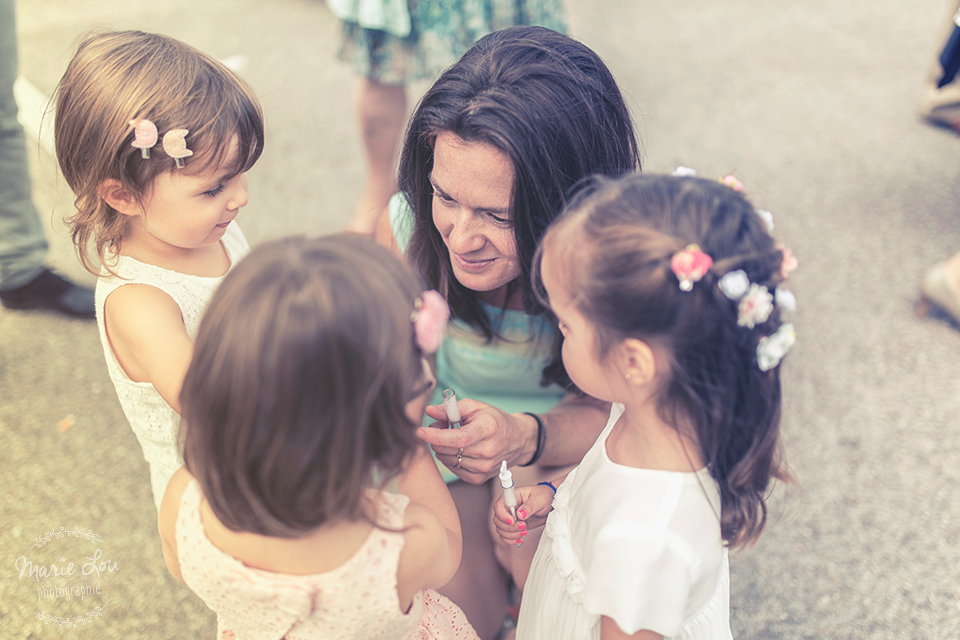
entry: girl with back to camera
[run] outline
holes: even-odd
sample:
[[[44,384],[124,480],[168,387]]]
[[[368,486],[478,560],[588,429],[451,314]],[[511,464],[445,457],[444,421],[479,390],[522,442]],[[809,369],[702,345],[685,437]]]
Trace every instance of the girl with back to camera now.
[[[572,379],[585,392],[613,403],[607,426],[580,464],[563,479],[517,490],[516,519],[498,500],[494,522],[503,541],[513,544],[522,539],[521,530],[546,524],[524,592],[516,636],[518,640],[581,638],[730,638],[728,550],[755,542],[766,522],[765,494],[772,479],[789,478],[780,458],[780,386],[778,364],[794,341],[793,326],[782,323],[775,299],[789,306],[792,297],[780,288],[793,257],[770,237],[761,214],[740,194],[724,184],[691,177],[630,175],[616,180],[598,178],[589,183],[547,233],[537,254],[541,289],[558,318],[564,338],[561,356]]]
[[[457,606],[432,590],[450,580],[460,562],[461,532],[456,508],[433,460],[414,432],[434,380],[424,357],[437,349],[449,310],[437,292],[424,292],[412,272],[387,250],[362,237],[344,236],[312,240],[293,238],[260,245],[224,279],[201,323],[194,356],[181,391],[185,467],[172,478],[160,510],[159,524],[167,567],[217,612],[220,636],[245,638],[476,639],[475,633]],[[383,491],[385,482],[397,476],[400,494]]]
[[[56,153],[64,177],[76,196],[77,213],[69,220],[80,259],[87,269],[100,275],[96,290],[97,318],[108,369],[122,406],[150,467],[151,486],[157,508],[171,475],[183,464],[176,445],[180,388],[190,359],[201,312],[225,273],[250,249],[234,217],[248,201],[245,173],[257,162],[264,145],[262,110],[251,88],[237,75],[212,58],[183,43],[162,35],[130,31],[94,35],[81,43],[57,88],[55,124]],[[98,261],[88,254],[92,244]]]

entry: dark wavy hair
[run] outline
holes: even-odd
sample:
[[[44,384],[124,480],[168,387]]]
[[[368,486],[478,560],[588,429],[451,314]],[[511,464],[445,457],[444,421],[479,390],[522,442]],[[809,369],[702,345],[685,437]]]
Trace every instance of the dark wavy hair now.
[[[414,339],[411,314],[422,289],[412,270],[386,249],[360,236],[344,235],[319,239],[289,238],[256,246],[224,279],[204,313],[180,397],[183,419],[181,435],[187,469],[196,477],[217,518],[232,530],[282,537],[297,537],[335,518],[361,519],[363,489],[396,476],[416,448],[423,446],[404,410],[423,380],[422,353]]]
[[[758,340],[777,331],[782,321],[776,308],[767,321],[750,330],[737,324],[737,303],[727,298],[718,286],[718,278],[733,270],[743,270],[752,282],[766,287],[772,294],[782,281],[780,270],[783,255],[751,203],[739,193],[717,182],[697,178],[634,174],[617,179],[595,178],[588,181],[572,200],[563,216],[550,228],[534,261],[538,273],[544,247],[558,251],[557,264],[567,265],[563,275],[578,309],[595,328],[599,358],[605,358],[613,347],[630,336],[659,345],[669,354],[670,369],[658,394],[658,412],[669,425],[691,424],[703,458],[721,490],[721,534],[732,548],[756,541],[766,522],[765,496],[772,479],[791,479],[783,461],[780,433],[781,397],[779,367],[762,372],[757,363]],[[670,264],[672,255],[694,242],[715,261],[711,269],[689,292],[681,291]],[[545,295],[537,280],[538,295]]]
[[[525,309],[533,316],[548,313],[532,292],[530,271],[533,255],[544,231],[565,205],[567,191],[580,180],[594,173],[615,176],[640,169],[639,147],[630,114],[614,78],[600,57],[585,45],[565,35],[542,27],[520,26],[496,32],[482,38],[436,81],[418,104],[406,131],[399,167],[399,187],[416,214],[413,233],[406,255],[429,284],[447,298],[453,314],[493,339],[496,333],[482,309],[477,293],[461,285],[452,274],[449,254],[432,218],[432,187],[428,179],[433,167],[434,144],[438,133],[450,131],[466,142],[486,142],[501,151],[512,161],[515,171],[512,203],[516,244],[523,272],[510,286],[512,291],[522,290]],[[547,382],[563,378],[558,349],[544,376]]]

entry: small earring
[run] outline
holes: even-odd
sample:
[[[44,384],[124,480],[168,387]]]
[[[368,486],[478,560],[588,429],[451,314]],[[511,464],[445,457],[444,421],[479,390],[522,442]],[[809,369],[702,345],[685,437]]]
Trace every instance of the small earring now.
[[[631,374],[627,373],[625,376],[626,379],[629,380],[631,379]]]

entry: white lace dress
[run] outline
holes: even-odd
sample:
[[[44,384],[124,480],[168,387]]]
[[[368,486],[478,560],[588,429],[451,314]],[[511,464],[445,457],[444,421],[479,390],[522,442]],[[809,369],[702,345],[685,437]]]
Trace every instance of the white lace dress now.
[[[202,313],[223,277],[202,277],[183,274],[120,255],[114,270],[119,277],[115,277],[103,270],[96,286],[96,310],[98,327],[109,374],[117,393],[121,406],[142,448],[144,457],[149,465],[151,485],[156,506],[158,510],[168,482],[174,473],[184,462],[176,444],[180,417],[163,399],[151,383],[132,381],[121,368],[109,344],[104,323],[104,305],[108,296],[119,287],[130,284],[145,284],[153,286],[168,294],[180,307],[188,336],[195,339]],[[221,240],[232,266],[249,251],[249,245],[236,221],[230,224]]]
[[[600,616],[611,617],[628,635],[647,628],[669,638],[725,640],[732,638],[729,623],[729,576],[727,552],[722,541],[718,518],[720,503],[719,488],[706,469],[691,474],[633,468],[613,463],[606,453],[606,441],[624,406],[614,403],[606,428],[577,468],[571,471],[558,490],[523,593],[516,640],[574,640],[599,639]]]

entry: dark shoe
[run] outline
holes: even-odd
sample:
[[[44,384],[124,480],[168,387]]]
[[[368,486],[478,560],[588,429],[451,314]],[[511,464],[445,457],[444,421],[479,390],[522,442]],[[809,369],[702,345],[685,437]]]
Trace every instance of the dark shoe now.
[[[95,298],[93,290],[77,285],[57,275],[48,269],[44,269],[38,277],[28,284],[13,290],[0,291],[0,301],[7,309],[29,309],[40,308],[51,309],[71,316],[91,318],[95,316]]]

